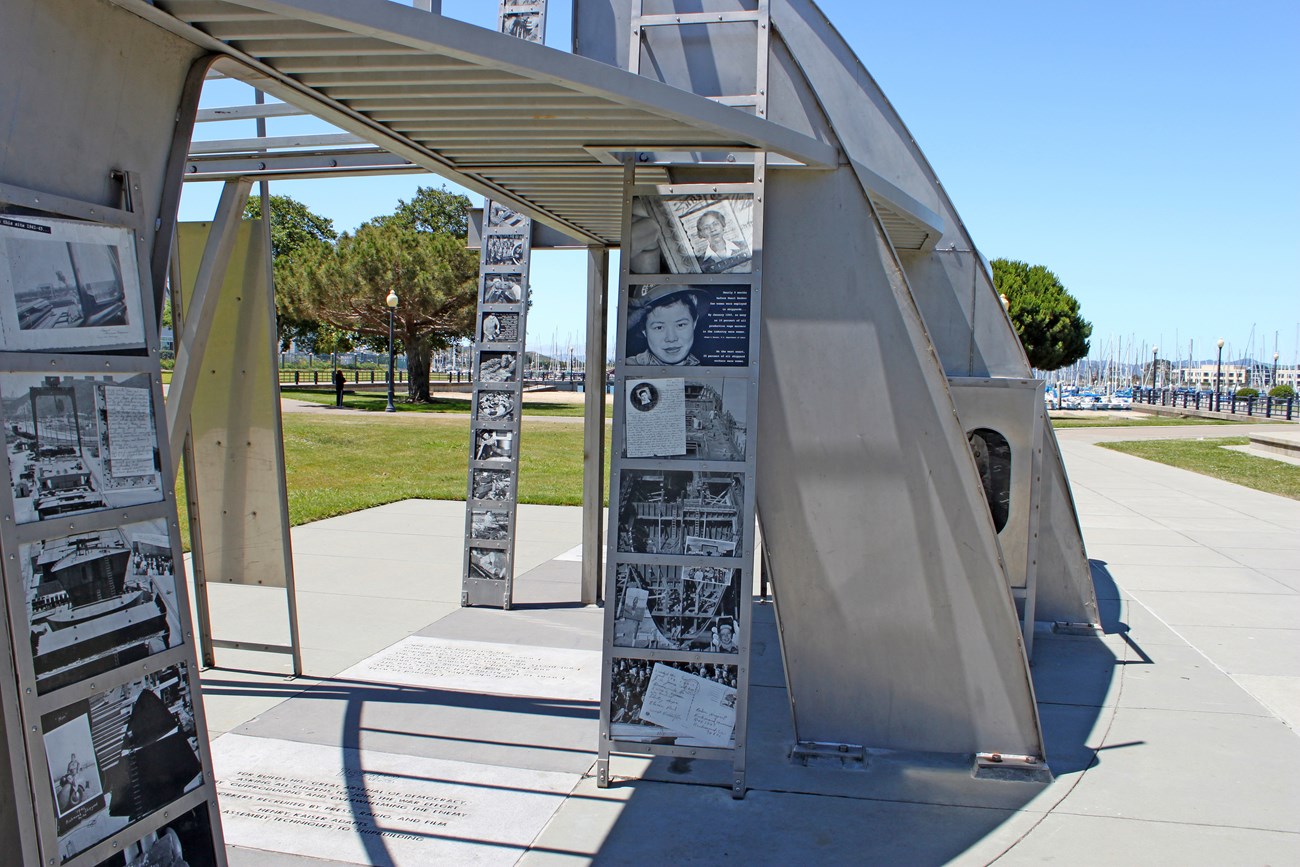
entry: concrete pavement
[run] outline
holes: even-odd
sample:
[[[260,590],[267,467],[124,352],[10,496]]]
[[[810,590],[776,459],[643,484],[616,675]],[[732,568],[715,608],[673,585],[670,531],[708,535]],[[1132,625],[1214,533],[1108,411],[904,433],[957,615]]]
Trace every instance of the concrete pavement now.
[[[969,766],[935,757],[872,755],[864,770],[795,767],[786,758],[792,736],[772,608],[756,606],[748,797],[732,801],[725,771],[711,763],[619,758],[613,787],[599,790],[590,774],[596,743],[596,675],[587,663],[600,648],[601,612],[577,605],[579,509],[521,506],[516,609],[510,612],[458,608],[463,504],[409,500],[293,530],[307,677],[292,680],[280,658],[223,650],[219,668],[204,673],[205,705],[215,745],[231,865],[491,863],[1001,864],[1285,864],[1300,857],[1300,503],[1095,447],[1098,440],[1241,435],[1245,427],[1074,429],[1059,432],[1097,584],[1105,634],[1098,636],[1037,635],[1033,673],[1054,781],[1049,784],[972,780]],[[249,761],[307,779],[305,792],[339,776],[362,782],[337,804],[366,832],[292,832],[240,816],[236,776]],[[455,661],[468,648],[489,648],[508,669],[510,648],[546,661],[568,699],[520,694],[528,689],[456,688],[463,666],[439,679],[398,664],[403,660]],[[214,586],[214,618],[221,637],[284,641],[275,590]],[[426,822],[429,811],[455,817]]]

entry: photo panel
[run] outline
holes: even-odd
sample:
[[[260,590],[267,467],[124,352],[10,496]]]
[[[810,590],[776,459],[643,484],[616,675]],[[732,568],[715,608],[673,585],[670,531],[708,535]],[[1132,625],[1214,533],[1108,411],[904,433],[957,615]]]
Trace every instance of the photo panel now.
[[[97,867],[215,867],[217,862],[208,807],[205,802],[136,841],[125,845],[122,851],[101,862]]]
[[[752,194],[715,194],[711,195],[639,195],[633,197],[631,208],[631,242],[626,253],[631,274],[750,273],[752,269],[754,225],[754,198]]]
[[[494,201],[488,200],[488,227],[503,230],[521,230],[528,223],[528,218],[504,205]]]
[[[614,646],[624,647],[735,654],[739,652],[739,608],[741,569],[706,566],[673,566],[622,562],[616,569],[614,632]]]
[[[480,382],[491,383],[514,382],[518,377],[518,353],[512,352],[492,352],[484,351],[479,354],[479,374],[478,378]]]
[[[656,457],[708,461],[744,461],[746,456],[747,434],[748,381],[739,379],[659,379],[628,377],[625,392],[626,407],[622,456],[626,458]]]
[[[484,343],[511,343],[520,341],[520,314],[504,312],[486,312],[481,315],[480,326],[480,340]]]
[[[513,499],[514,487],[513,475],[509,470],[475,469],[472,472],[472,486],[471,497],[475,499],[508,502]]]
[[[509,556],[507,550],[471,547],[469,551],[470,571],[470,577],[473,578],[502,581],[506,580],[509,566]]]
[[[509,538],[510,514],[508,510],[498,509],[471,509],[470,537],[477,540],[498,541],[504,541]]]
[[[738,689],[738,666],[725,664],[672,662],[640,659],[614,658],[611,662],[610,736],[615,740],[702,747],[733,747]]]
[[[751,293],[748,286],[738,284],[698,285],[634,284],[629,286],[625,339],[625,364],[635,366],[660,367],[719,366],[742,367],[749,363]]]
[[[477,393],[475,408],[475,418],[481,421],[496,422],[514,422],[517,417],[516,407],[517,397],[513,391],[482,390]]]
[[[474,438],[474,461],[496,461],[507,462],[512,460],[514,456],[515,436],[514,431],[484,429],[475,431]]]
[[[73,374],[0,373],[0,400],[18,524],[23,524],[64,515],[139,505],[163,500],[162,475],[150,377],[148,373]]]
[[[492,235],[483,239],[485,252],[484,264],[490,266],[519,266],[524,263],[525,255],[525,249],[524,236],[520,234]]]
[[[501,15],[501,32],[511,36],[533,42],[540,40],[540,27],[541,17],[539,13],[533,12],[525,13],[509,13]]]
[[[164,518],[20,545],[21,572],[27,607],[31,650],[38,694],[43,694],[160,653],[182,643],[173,553]]]
[[[740,473],[667,470],[623,469],[620,473],[617,550],[621,552],[657,554],[681,554],[701,556],[739,556],[743,551],[744,503],[744,474]]]
[[[523,298],[523,273],[510,273],[492,274],[483,274],[482,303],[486,305],[499,304],[519,304]]]
[[[55,806],[58,846],[63,862],[174,801],[203,783],[193,702],[183,662],[51,712],[42,717],[43,744]]]
[[[5,350],[62,351],[145,346],[140,281],[133,234],[129,229],[81,221],[31,216],[0,215],[0,332]]]

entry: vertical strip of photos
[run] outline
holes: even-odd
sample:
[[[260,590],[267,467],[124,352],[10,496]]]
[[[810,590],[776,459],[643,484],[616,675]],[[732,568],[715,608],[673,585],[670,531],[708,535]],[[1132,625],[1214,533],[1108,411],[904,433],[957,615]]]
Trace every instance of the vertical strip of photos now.
[[[509,608],[513,597],[513,572],[526,323],[531,252],[531,220],[489,199],[484,208],[479,291],[473,359],[474,384],[471,402],[471,433],[462,604]]]
[[[764,163],[760,155],[751,183],[637,187],[631,166],[626,177],[616,359],[616,378],[605,594],[606,603],[598,784],[607,785],[611,752],[719,759],[732,763],[733,796],[743,797],[755,548],[755,479]]]
[[[29,791],[18,795],[30,805],[23,848],[43,865],[143,864],[162,849],[189,863],[225,864],[210,751],[200,691],[174,493],[159,358],[159,326],[141,217],[136,213],[0,186],[0,412],[9,484],[0,485],[0,534],[10,669],[0,676],[10,741],[12,766],[24,769]],[[133,174],[122,174],[123,201],[145,201]]]
[[[485,606],[509,609],[512,603],[524,370],[526,366],[525,344],[531,258],[532,219],[488,198],[484,206],[481,239],[480,278],[473,353],[472,417],[461,606]],[[499,12],[500,31],[530,42],[544,41],[546,1],[502,0]]]

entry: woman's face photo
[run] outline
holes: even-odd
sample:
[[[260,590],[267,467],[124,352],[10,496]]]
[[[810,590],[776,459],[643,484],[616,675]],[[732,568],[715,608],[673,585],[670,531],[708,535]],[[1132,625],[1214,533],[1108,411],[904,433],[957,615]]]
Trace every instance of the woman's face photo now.
[[[645,324],[647,344],[650,351],[663,364],[674,365],[682,363],[689,356],[694,340],[695,319],[690,308],[686,302],[679,300],[650,310],[647,314]]]

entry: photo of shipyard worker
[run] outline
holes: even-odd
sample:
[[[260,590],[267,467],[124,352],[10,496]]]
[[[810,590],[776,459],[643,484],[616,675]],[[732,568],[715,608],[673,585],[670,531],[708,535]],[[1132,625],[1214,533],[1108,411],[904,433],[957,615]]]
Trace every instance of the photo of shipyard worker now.
[[[697,337],[707,315],[708,297],[698,286],[646,285],[632,288],[635,297],[629,302],[627,344],[629,365],[662,366],[695,366],[701,363],[694,350]]]
[[[503,275],[485,275],[484,298],[484,304],[512,304],[519,303],[522,297],[520,274],[505,274]]]
[[[727,220],[724,214],[717,210],[708,210],[700,215],[696,223],[696,236],[703,244],[695,251],[703,273],[720,273],[749,260],[751,256],[748,246],[742,241],[727,237]]]

